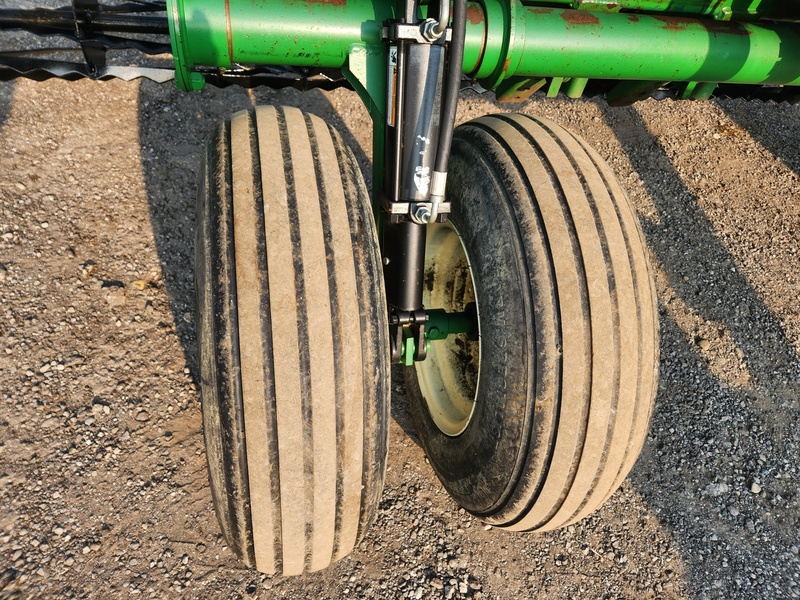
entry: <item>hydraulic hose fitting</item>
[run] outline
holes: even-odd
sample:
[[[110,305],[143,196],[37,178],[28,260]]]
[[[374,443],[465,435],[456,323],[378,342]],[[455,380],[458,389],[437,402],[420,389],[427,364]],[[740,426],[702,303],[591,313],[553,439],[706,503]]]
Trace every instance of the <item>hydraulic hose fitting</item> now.
[[[431,180],[431,195],[430,199],[431,203],[429,222],[436,222],[439,215],[440,206],[444,201],[447,177],[447,173],[434,170]]]
[[[440,39],[447,29],[450,18],[450,0],[440,0],[440,12],[438,20],[428,18],[422,25],[422,34],[424,38],[430,42],[434,42]]]

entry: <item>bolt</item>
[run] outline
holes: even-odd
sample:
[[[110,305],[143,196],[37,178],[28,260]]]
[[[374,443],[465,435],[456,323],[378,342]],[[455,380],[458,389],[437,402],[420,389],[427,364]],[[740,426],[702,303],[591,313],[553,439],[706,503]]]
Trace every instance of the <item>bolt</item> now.
[[[429,223],[431,215],[430,207],[424,206],[418,206],[414,214],[414,218],[417,222],[422,223]]]
[[[421,33],[424,39],[431,43],[435,42],[441,38],[445,30],[436,20],[428,19],[421,25]],[[440,27],[442,31],[439,31]]]

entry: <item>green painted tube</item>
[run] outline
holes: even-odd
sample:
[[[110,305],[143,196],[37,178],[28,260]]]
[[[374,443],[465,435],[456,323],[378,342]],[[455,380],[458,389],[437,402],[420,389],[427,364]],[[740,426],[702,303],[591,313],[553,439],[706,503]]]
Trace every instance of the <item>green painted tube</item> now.
[[[474,328],[476,323],[474,313],[471,316],[468,312],[452,313],[448,313],[442,309],[431,309],[427,311],[428,316],[428,320],[425,325],[426,337],[430,340],[438,340],[445,339],[450,335],[465,333],[470,333]]]
[[[485,87],[493,88],[509,76],[579,77],[632,80],[695,81],[795,85],[800,83],[800,30],[794,25],[763,25],[651,15],[594,12],[524,6],[519,1],[486,0],[486,31],[503,31],[503,37],[487,36],[483,61],[477,73]]]
[[[483,0],[469,5],[464,71],[480,79],[485,87],[494,88],[510,76],[589,78],[660,81],[689,81],[800,85],[800,27],[789,24],[760,24],[679,18],[671,16],[599,12],[523,5],[519,0]],[[284,65],[344,68],[354,48],[368,48],[382,53],[381,27],[384,21],[393,17],[393,2],[373,0],[226,0],[212,3],[205,0],[167,0],[178,84],[184,89],[202,88],[202,80],[194,70],[200,67],[228,69],[235,65]]]
[[[736,20],[773,20],[800,21],[800,0],[761,0],[757,2],[738,2],[733,0],[710,2],[706,0],[550,0],[549,4],[556,4],[566,8],[587,8],[604,12],[639,11],[695,17],[712,17],[724,19],[730,18]]]
[[[478,76],[488,77],[487,86],[493,87],[511,75],[635,80],[696,81],[761,84],[800,85],[800,30],[794,25],[760,25],[749,23],[697,20],[659,15],[636,15],[620,13],[606,13],[521,6],[518,2],[509,14],[508,0],[485,0],[487,8],[487,24],[501,19],[505,24],[506,38],[500,55],[496,54],[497,44],[486,43],[486,51]]]
[[[190,65],[229,68],[235,63],[247,65],[276,65],[340,67],[345,63],[349,49],[353,44],[370,45],[380,44],[382,22],[394,17],[393,2],[348,1],[340,0],[271,0],[267,2],[254,2],[250,0],[227,0],[219,2],[209,2],[205,0],[168,0],[169,18],[178,24],[175,28],[183,33],[184,53]]]
[[[234,64],[251,65],[283,65],[332,68],[344,66],[352,45],[369,46],[382,46],[381,29],[384,22],[394,18],[394,2],[363,0],[271,0],[267,2],[255,2],[251,0],[229,0],[213,3],[202,0],[167,0],[174,55],[179,66],[190,70],[198,66],[228,69]],[[465,72],[474,71],[478,66],[484,33],[483,16],[476,3],[471,3],[469,13],[471,24],[468,28],[464,61]]]

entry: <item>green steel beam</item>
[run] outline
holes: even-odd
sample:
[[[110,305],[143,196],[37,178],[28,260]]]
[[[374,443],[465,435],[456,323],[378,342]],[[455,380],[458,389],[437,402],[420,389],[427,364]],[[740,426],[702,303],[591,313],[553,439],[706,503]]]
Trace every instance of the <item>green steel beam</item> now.
[[[340,67],[345,64],[351,46],[380,46],[382,22],[395,16],[393,2],[351,1],[319,1],[271,0],[267,2],[254,2],[250,0],[230,0],[215,2],[204,0],[168,0],[168,11],[171,19],[176,22],[173,29],[181,35],[182,52],[188,57],[186,64],[229,68],[235,63],[249,65],[276,65]]]
[[[484,87],[494,87],[506,77],[527,76],[634,80],[693,81],[723,83],[800,85],[800,27],[788,24],[763,24],[694,19],[661,15],[597,12],[524,6],[507,0],[485,0],[487,30],[497,28],[490,25],[492,21],[504,21],[504,40],[487,39],[483,59],[476,76],[485,80]]]
[[[542,7],[524,4],[518,0],[484,0],[469,6],[464,71],[479,79],[485,87],[494,88],[509,76],[531,77],[595,78],[627,80],[800,85],[800,27],[792,24],[763,24],[693,19],[655,14],[614,13]],[[234,65],[288,65],[344,68],[354,51],[382,55],[381,25],[393,16],[393,2],[369,0],[273,0],[264,3],[240,0],[210,3],[205,0],[168,0],[178,84],[188,90],[201,84],[193,70],[197,67],[230,68]]]
[[[305,67],[342,68],[347,64],[349,56],[354,49],[371,48],[373,53],[384,46],[382,39],[382,24],[395,17],[394,2],[387,0],[273,0],[261,3],[248,0],[230,0],[212,3],[205,0],[167,0],[172,47],[178,74],[176,81],[182,89],[197,89],[198,75],[193,76],[194,86],[188,83],[196,66],[229,69],[236,65],[287,65]],[[465,72],[477,70],[485,32],[480,21],[467,31],[464,65]],[[474,4],[468,13],[471,19],[482,19],[482,14]]]
[[[711,17],[722,20],[771,20],[800,21],[800,0],[550,0],[549,4],[584,10],[597,10],[606,12],[639,11],[698,17]]]
[[[426,336],[428,340],[440,340],[445,339],[450,335],[472,332],[475,327],[475,319],[474,315],[466,312],[450,313],[442,309],[427,309],[428,320],[425,325]]]

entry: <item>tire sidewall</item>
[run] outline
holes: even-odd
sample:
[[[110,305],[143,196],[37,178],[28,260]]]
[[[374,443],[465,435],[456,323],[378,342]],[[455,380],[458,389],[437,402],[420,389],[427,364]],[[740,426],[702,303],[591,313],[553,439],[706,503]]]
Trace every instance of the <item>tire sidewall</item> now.
[[[476,298],[479,310],[481,349],[476,405],[467,428],[458,436],[447,436],[440,431],[431,417],[412,368],[408,369],[408,386],[412,414],[431,464],[445,487],[468,510],[477,514],[492,512],[511,493],[528,427],[531,365],[532,316],[529,291],[525,285],[526,273],[525,255],[509,192],[519,184],[495,173],[487,159],[489,149],[474,142],[458,144],[465,133],[463,128],[456,132],[449,170],[448,199],[452,204],[450,221],[460,236],[470,262]]]

